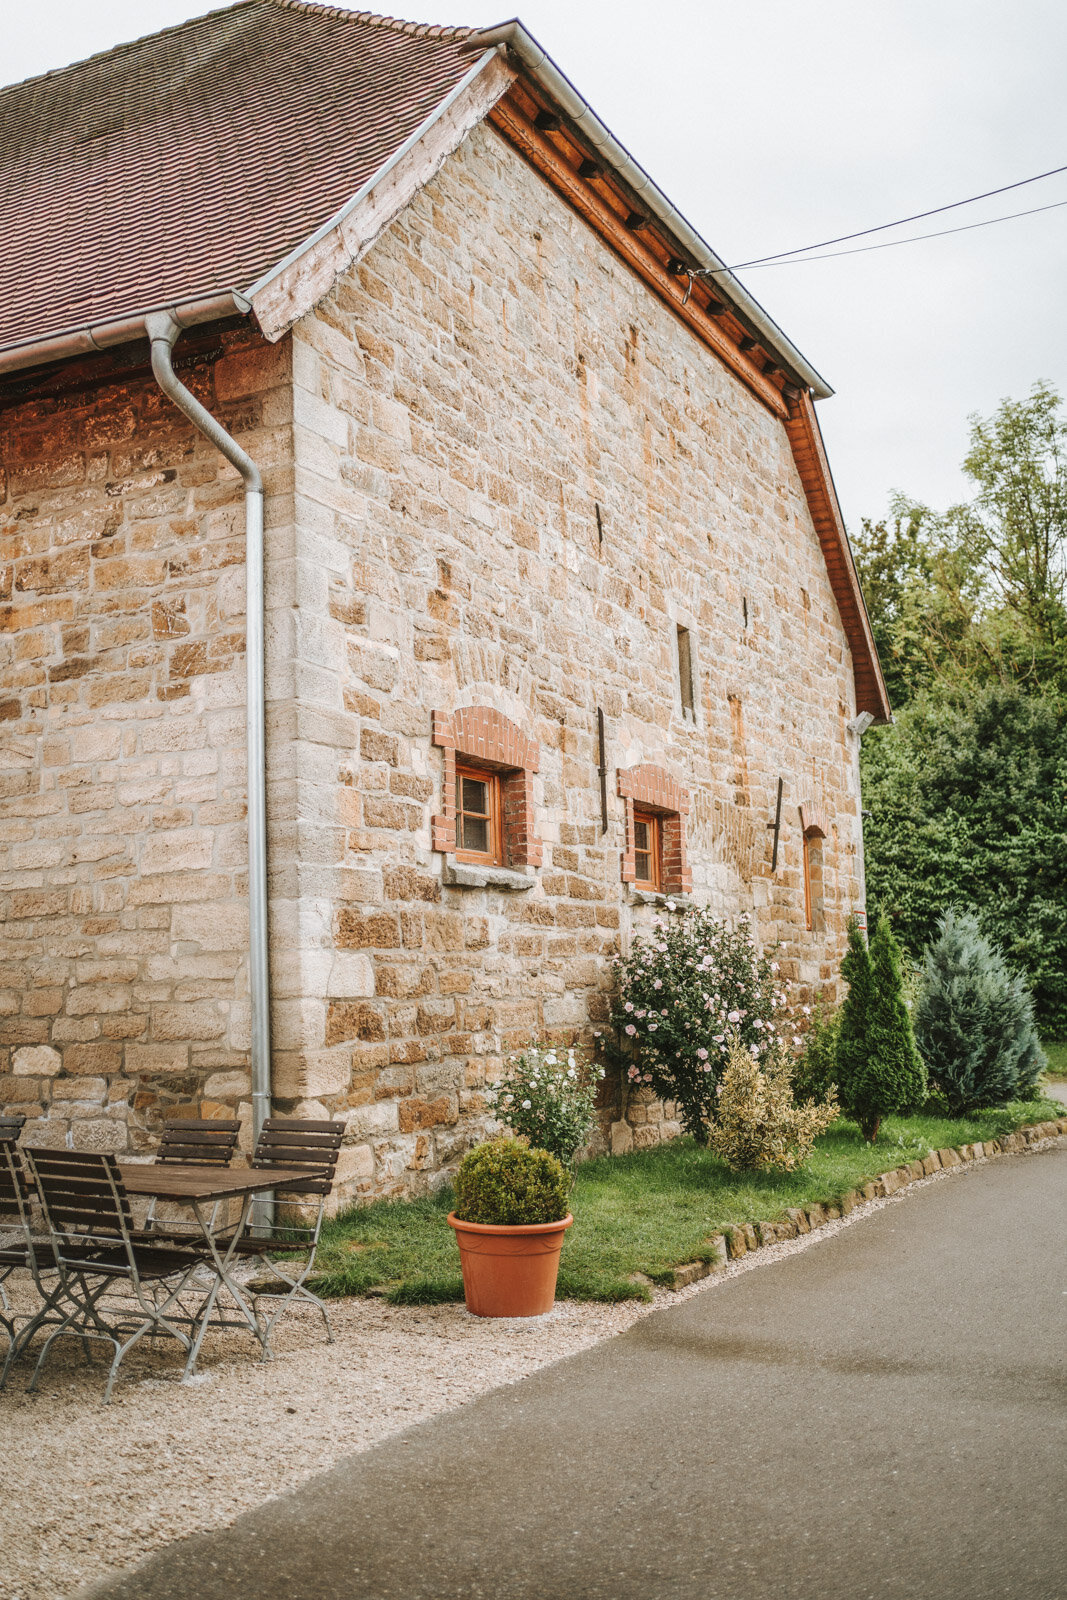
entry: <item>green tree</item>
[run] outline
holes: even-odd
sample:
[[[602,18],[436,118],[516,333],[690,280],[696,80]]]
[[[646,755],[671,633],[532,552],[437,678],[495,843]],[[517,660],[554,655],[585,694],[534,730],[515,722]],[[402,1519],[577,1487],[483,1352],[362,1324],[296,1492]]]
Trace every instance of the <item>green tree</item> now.
[[[950,910],[939,920],[937,936],[926,949],[915,1011],[915,1034],[933,1083],[941,1090],[953,1115],[1030,1096],[1046,1062],[1037,1037],[1030,994],[1021,975],[1011,972],[1001,951],[983,936],[975,916]]]
[[[1032,989],[1037,1020],[1048,1037],[1067,1036],[1067,724],[1067,698],[1030,695],[1018,684],[926,695],[904,710],[892,727],[871,731],[862,744],[863,799],[870,814],[864,828],[868,900],[889,914],[896,932],[916,962],[937,931],[938,919],[949,906],[974,910],[984,931],[1002,947],[1011,966],[1025,973]]]
[[[851,987],[843,1008],[838,1050],[839,1096],[846,1113],[857,1121],[865,1138],[874,1143],[884,1116],[905,1113],[921,1105],[927,1093],[926,1073],[915,1044],[911,1021],[904,997],[900,950],[885,916],[879,916],[868,951],[854,922],[849,927],[849,947],[842,963],[842,972]]]
[[[974,497],[940,513],[899,493],[892,498],[888,519],[864,522],[852,545],[893,705],[903,707],[921,692],[994,682],[1017,682],[1042,693],[1054,686],[1067,693],[1067,422],[1058,393],[1047,383],[1036,383],[1025,401],[1004,400],[990,419],[971,416],[970,446],[962,467],[976,488]]]

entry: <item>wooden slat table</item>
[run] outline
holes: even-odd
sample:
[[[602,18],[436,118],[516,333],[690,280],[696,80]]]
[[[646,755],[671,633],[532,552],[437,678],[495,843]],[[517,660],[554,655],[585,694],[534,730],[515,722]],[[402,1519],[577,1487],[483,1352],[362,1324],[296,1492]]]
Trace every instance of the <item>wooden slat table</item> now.
[[[247,1327],[261,1345],[264,1361],[271,1358],[267,1333],[260,1325],[254,1309],[232,1277],[230,1270],[238,1243],[245,1230],[254,1195],[268,1191],[297,1191],[316,1179],[329,1177],[325,1170],[282,1165],[262,1168],[224,1168],[217,1165],[128,1162],[118,1163],[127,1195],[146,1197],[187,1205],[191,1207],[210,1254],[216,1277],[196,1318],[197,1330],[190,1349],[184,1374],[186,1378],[195,1371],[196,1361],[221,1286],[225,1287],[240,1312],[241,1322],[221,1322],[220,1326]],[[237,1197],[243,1199],[240,1219],[233,1231],[218,1236],[212,1225],[213,1208],[219,1201]],[[226,1248],[219,1252],[220,1236]]]
[[[307,1183],[327,1176],[326,1171],[307,1167],[225,1168],[208,1164],[176,1164],[132,1162],[119,1162],[121,1174],[127,1194],[191,1204],[204,1203],[277,1189],[298,1189]]]

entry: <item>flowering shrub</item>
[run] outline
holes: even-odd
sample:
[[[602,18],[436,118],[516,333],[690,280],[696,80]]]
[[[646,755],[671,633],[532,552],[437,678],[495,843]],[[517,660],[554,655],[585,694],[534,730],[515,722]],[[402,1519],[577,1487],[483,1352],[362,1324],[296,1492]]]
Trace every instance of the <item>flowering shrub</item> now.
[[[717,1088],[734,1036],[757,1061],[781,1037],[792,1037],[786,1014],[786,999],[777,977],[777,963],[757,954],[746,917],[731,931],[707,909],[690,912],[669,925],[657,917],[651,937],[635,939],[631,953],[615,961],[616,996],[611,1021],[634,1052],[627,1076],[634,1087],[650,1085],[659,1096],[675,1102],[687,1131],[706,1143],[708,1122],[715,1109]]]
[[[760,1062],[739,1042],[733,1040],[722,1079],[715,1118],[709,1124],[709,1144],[734,1171],[775,1169],[791,1171],[808,1157],[816,1137],[837,1117],[839,1109],[832,1088],[826,1101],[795,1104],[792,1087],[792,1062],[782,1043],[772,1044]]]
[[[594,1104],[598,1082],[604,1077],[604,1068],[594,1065],[579,1048],[554,1048],[534,1045],[510,1058],[503,1080],[485,1094],[495,1118],[529,1140],[531,1145],[550,1152],[563,1162],[571,1163],[578,1150],[587,1143],[596,1120]]]

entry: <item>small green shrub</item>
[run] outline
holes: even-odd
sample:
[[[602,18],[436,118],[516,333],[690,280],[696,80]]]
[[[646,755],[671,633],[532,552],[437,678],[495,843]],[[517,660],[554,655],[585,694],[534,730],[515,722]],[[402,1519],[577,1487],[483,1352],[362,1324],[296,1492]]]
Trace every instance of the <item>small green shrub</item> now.
[[[525,1136],[533,1147],[547,1150],[565,1164],[573,1161],[579,1149],[587,1143],[596,1121],[595,1096],[605,1069],[591,1062],[579,1048],[533,1046],[510,1058],[502,1081],[486,1092],[486,1100],[496,1120],[510,1127],[518,1135]]]
[[[905,1000],[900,951],[885,915],[879,916],[869,949],[854,917],[850,920],[848,950],[842,962],[842,973],[850,985],[842,1011],[837,1052],[838,1084],[842,1107],[859,1125],[867,1141],[876,1141],[882,1117],[905,1114],[923,1105],[927,1092],[927,1075],[915,1043],[910,1016]]]
[[[761,1055],[790,1030],[777,963],[757,952],[746,915],[734,930],[703,908],[666,921],[657,917],[651,937],[634,939],[630,954],[615,960],[616,995],[611,1020],[622,1042],[634,1052],[627,1076],[634,1087],[650,1086],[658,1096],[675,1103],[687,1131],[700,1142],[706,1142],[708,1121],[715,1111],[717,1084],[727,1062],[730,1036],[736,1033],[743,1044]]]
[[[841,1021],[841,1011],[820,1002],[813,1010],[807,1032],[803,1037],[803,1046],[793,1066],[793,1093],[798,1100],[825,1100],[836,1088],[838,1080],[837,1052]]]
[[[531,1148],[523,1141],[501,1137],[486,1142],[467,1153],[460,1164],[455,1181],[455,1214],[462,1221],[493,1225],[528,1225],[562,1220],[567,1214],[570,1179],[560,1161],[546,1150]]]
[[[716,1117],[709,1124],[709,1144],[733,1171],[767,1170],[792,1171],[807,1159],[816,1138],[837,1118],[839,1108],[832,1094],[822,1103],[796,1104],[792,1086],[792,1065],[784,1047],[779,1044],[769,1049],[761,1062],[736,1038],[731,1045],[728,1063],[721,1081]]]
[[[940,918],[938,936],[926,949],[915,1013],[916,1036],[931,1077],[952,1115],[1032,1097],[1045,1062],[1036,1030],[1031,996],[1024,977],[1010,970],[1001,951],[983,936],[975,915],[950,911]]]

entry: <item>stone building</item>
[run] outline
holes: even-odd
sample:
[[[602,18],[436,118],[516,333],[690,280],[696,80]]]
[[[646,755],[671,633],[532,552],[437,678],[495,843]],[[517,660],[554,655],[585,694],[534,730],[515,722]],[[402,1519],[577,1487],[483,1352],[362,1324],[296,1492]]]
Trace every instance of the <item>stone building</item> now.
[[[694,902],[753,923],[800,987],[832,985],[849,912],[863,907],[858,734],[890,711],[812,404],[830,390],[762,310],[710,251],[517,23],[491,33],[416,26],[293,0],[244,3],[0,93],[0,713],[0,1089],[36,1141],[92,1149],[149,1149],[163,1113],[195,1104],[207,1115],[266,1110],[345,1118],[344,1194],[424,1187],[485,1128],[481,1091],[510,1047],[537,1037],[585,1037],[606,1014],[610,957],[654,916]],[[673,1131],[660,1105],[629,1105],[639,1144]],[[265,517],[265,600],[257,590],[259,476]]]

